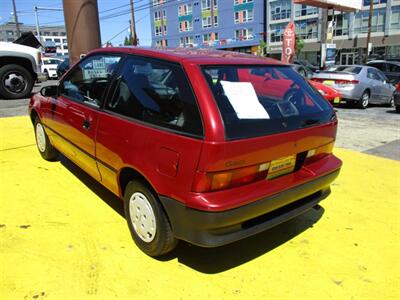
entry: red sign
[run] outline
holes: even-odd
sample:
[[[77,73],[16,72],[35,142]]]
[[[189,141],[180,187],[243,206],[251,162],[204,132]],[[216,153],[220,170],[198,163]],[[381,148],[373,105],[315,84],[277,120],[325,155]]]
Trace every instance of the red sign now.
[[[287,26],[283,34],[283,49],[282,58],[281,60],[286,63],[292,63],[293,59],[294,59],[295,49],[295,24],[291,21]]]

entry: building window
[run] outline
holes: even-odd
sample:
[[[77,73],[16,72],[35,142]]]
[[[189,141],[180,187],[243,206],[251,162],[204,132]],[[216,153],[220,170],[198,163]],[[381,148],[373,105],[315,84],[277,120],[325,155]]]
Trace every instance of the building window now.
[[[43,34],[45,36],[50,36],[50,32],[45,31]]]
[[[384,30],[385,16],[386,13],[384,8],[380,9],[375,9],[373,12],[372,20],[371,25],[371,32],[383,32]],[[355,21],[354,29],[355,33],[367,33],[368,31],[368,25],[369,11],[363,11],[356,14]]]
[[[343,36],[348,35],[349,21],[349,15],[347,14],[339,14],[341,15],[337,15],[336,14],[335,19],[334,36]]]
[[[186,4],[178,6],[178,16],[182,16],[191,15],[192,13],[192,4]]]
[[[14,34],[14,32],[12,31],[7,30],[6,33],[8,36],[13,36]]]
[[[164,10],[160,11],[155,11],[154,14],[154,21],[160,21],[161,19],[166,20],[166,11]]]
[[[234,5],[236,5],[248,3],[253,2],[253,0],[234,0]]]
[[[213,3],[214,9],[217,9],[218,5],[218,0],[202,0],[201,3],[201,7],[202,11],[211,10],[211,3]]]
[[[55,38],[54,41],[56,43],[61,43],[61,40],[59,38]]]
[[[202,27],[204,28],[208,28],[212,27],[211,16],[209,16],[202,19]]]
[[[182,32],[192,31],[193,29],[193,22],[191,21],[183,21],[179,22],[179,31]]]
[[[58,36],[60,34],[57,32],[52,32],[53,37],[54,36]]]
[[[282,23],[284,24],[275,24],[271,25],[271,42],[281,42],[282,40],[283,33],[287,25],[287,23]]]
[[[317,38],[318,30],[318,19],[314,19],[310,20],[298,21],[296,23],[296,37],[298,37],[302,39],[315,39]]]
[[[308,6],[304,5],[300,5],[296,4],[295,7],[295,16],[297,17],[311,15],[318,14],[318,8],[316,7]]]
[[[235,31],[235,38],[237,41],[252,40],[254,38],[253,35],[253,29],[249,29],[245,28],[244,29],[240,29]]]
[[[156,6],[164,4],[166,1],[167,0],[153,0],[153,6]]]
[[[178,46],[183,47],[193,47],[193,36],[188,36],[184,37],[181,37],[180,40],[180,45]]]
[[[253,10],[251,9],[252,10],[248,10],[236,11],[235,14],[235,18],[234,22],[237,24],[238,23],[244,23],[253,21]]]
[[[284,0],[280,1],[270,2],[271,12],[271,19],[273,20],[277,20],[286,19],[290,18],[291,12],[291,1],[289,0]]]
[[[214,27],[218,26],[218,16],[214,16]]]
[[[387,0],[373,0],[373,4],[375,5],[376,4],[382,4],[387,3]],[[364,0],[363,3],[364,6],[369,6],[370,4],[370,0]]]
[[[156,41],[156,47],[159,48],[164,47],[168,47],[168,40],[158,40],[160,41]]]
[[[400,28],[400,6],[392,6],[391,11],[391,25],[390,29],[393,30],[399,30]]]
[[[206,33],[208,34],[203,34],[203,43],[210,45],[215,41],[218,41],[219,39],[218,33]]]

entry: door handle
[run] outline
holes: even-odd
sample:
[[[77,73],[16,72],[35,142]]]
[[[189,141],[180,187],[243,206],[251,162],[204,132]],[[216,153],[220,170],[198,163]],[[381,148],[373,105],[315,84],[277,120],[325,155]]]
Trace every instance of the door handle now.
[[[90,122],[88,119],[85,119],[83,122],[82,126],[85,130],[89,130],[90,128],[91,123]]]

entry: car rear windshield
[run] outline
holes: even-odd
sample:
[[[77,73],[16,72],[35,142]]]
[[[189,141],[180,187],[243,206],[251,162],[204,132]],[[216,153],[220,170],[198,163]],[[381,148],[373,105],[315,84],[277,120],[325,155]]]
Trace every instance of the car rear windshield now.
[[[328,72],[342,72],[354,74],[358,74],[360,73],[362,69],[361,67],[349,66],[334,66],[327,69]]]
[[[226,65],[222,66],[203,66],[203,73],[209,85],[224,121],[226,138],[230,140],[262,136],[277,133],[290,131],[320,124],[330,121],[335,115],[329,103],[308,84],[306,80],[289,66],[241,66]]]

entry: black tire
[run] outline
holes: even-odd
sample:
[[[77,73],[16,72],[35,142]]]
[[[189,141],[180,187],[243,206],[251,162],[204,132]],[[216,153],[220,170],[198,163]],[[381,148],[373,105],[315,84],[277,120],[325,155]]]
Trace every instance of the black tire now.
[[[370,95],[369,91],[364,91],[360,99],[357,103],[357,107],[362,109],[366,109],[368,107],[369,103]]]
[[[13,64],[9,64],[4,66],[0,68],[0,95],[6,99],[10,99],[27,98],[30,94],[34,85],[34,81],[31,73],[23,67],[18,65]]]
[[[128,183],[124,194],[124,204],[125,216],[131,234],[137,246],[146,254],[153,257],[165,254],[173,250],[177,244],[177,239],[174,237],[170,223],[167,217],[154,192],[144,182],[135,180]],[[155,227],[154,234],[146,231],[147,225],[142,225],[145,223],[150,223]],[[146,233],[147,234],[139,233],[140,229],[134,229],[138,227],[138,222]],[[147,206],[141,210],[136,208],[140,207],[140,203],[143,203]],[[150,217],[145,215],[150,213]],[[133,219],[136,219],[136,226],[135,223]],[[148,238],[148,242],[144,240]],[[151,211],[148,210],[151,206]]]
[[[386,105],[386,106],[390,108],[394,106],[394,96],[393,94],[389,101]]]
[[[397,113],[400,113],[400,105],[396,105],[395,108]]]
[[[48,161],[53,161],[57,160],[59,153],[52,145],[44,129],[44,125],[40,122],[39,118],[36,118],[34,124],[35,138],[38,150],[42,157],[43,158]],[[43,131],[42,133],[40,132]]]

